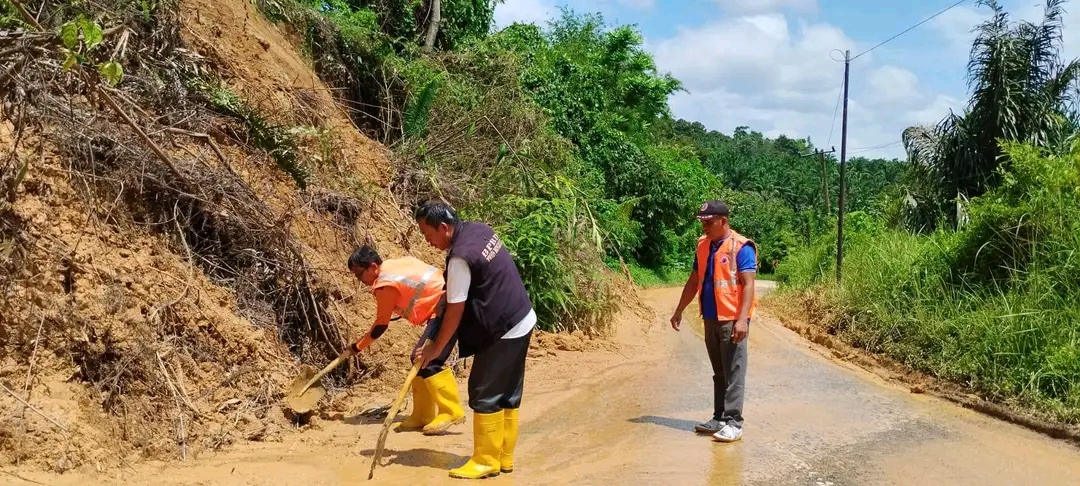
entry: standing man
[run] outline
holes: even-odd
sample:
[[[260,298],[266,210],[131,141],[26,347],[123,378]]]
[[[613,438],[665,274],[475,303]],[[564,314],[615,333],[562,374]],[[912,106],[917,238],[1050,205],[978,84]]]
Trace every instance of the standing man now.
[[[693,269],[684,287],[681,299],[670,321],[673,328],[679,331],[683,312],[695,296],[699,297],[700,310],[704,323],[706,347],[714,373],[714,413],[712,419],[695,426],[696,432],[713,434],[714,439],[721,442],[733,442],[741,439],[743,422],[742,410],[746,375],[749,325],[757,304],[754,284],[757,265],[756,244],[730,228],[728,207],[721,201],[709,201],[702,205],[697,216],[701,222],[704,234],[698,241]]]
[[[364,246],[355,251],[348,260],[348,268],[361,282],[370,287],[377,304],[375,323],[360,341],[349,346],[352,353],[359,353],[385,332],[394,313],[416,326],[427,324],[425,331],[411,353],[414,360],[418,357],[425,339],[434,336],[439,326],[438,308],[443,295],[444,280],[439,269],[413,257],[383,260],[374,249]],[[465,422],[465,414],[461,405],[456,381],[451,369],[444,366],[455,344],[452,338],[418,373],[411,385],[413,396],[412,414],[399,426],[398,431],[422,430],[425,435],[440,435],[452,426]]]
[[[518,410],[522,398],[526,356],[536,316],[514,261],[500,239],[487,224],[476,222],[462,222],[450,206],[441,202],[429,201],[416,210],[415,219],[427,243],[446,252],[446,307],[437,336],[423,351],[424,361],[436,359],[440,352],[457,335],[460,357],[475,356],[468,382],[469,406],[473,410],[474,452],[467,464],[448,472],[454,478],[477,479],[513,472],[513,453],[517,442]]]

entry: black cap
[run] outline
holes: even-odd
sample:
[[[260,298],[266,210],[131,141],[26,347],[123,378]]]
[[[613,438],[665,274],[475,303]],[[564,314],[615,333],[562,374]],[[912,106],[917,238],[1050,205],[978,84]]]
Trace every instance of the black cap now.
[[[726,217],[730,214],[728,206],[724,203],[720,201],[715,200],[703,203],[699,209],[697,216],[698,219],[707,219],[722,216]]]

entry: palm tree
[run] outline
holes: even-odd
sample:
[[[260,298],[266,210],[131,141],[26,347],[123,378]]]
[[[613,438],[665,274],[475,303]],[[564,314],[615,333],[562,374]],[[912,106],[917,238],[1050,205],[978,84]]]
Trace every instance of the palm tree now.
[[[910,160],[914,178],[922,179],[908,191],[911,199],[924,207],[916,209],[924,223],[928,213],[949,214],[948,219],[955,225],[958,213],[947,208],[950,202],[980,195],[997,183],[999,166],[1007,163],[998,144],[999,140],[1021,141],[1053,151],[1063,150],[1077,131],[1076,89],[1080,70],[1080,60],[1063,63],[1061,59],[1063,0],[1047,0],[1042,21],[1038,24],[1025,21],[1014,23],[996,0],[980,0],[977,4],[989,7],[994,15],[974,29],[977,35],[972,47],[967,70],[971,97],[962,116],[952,112],[934,127],[910,127],[903,132],[903,141]],[[917,186],[922,188],[922,194],[910,194]]]

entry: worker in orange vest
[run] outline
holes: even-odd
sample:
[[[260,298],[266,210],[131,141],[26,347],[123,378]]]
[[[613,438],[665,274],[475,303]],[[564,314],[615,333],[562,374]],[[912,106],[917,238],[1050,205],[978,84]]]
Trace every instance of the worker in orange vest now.
[[[746,377],[749,325],[757,304],[754,285],[757,266],[757,248],[754,242],[731,229],[729,222],[730,210],[722,201],[709,201],[702,205],[697,216],[702,224],[704,235],[698,239],[695,261],[678,306],[670,320],[671,326],[678,332],[684,310],[695,297],[699,297],[700,311],[704,322],[706,347],[714,373],[714,412],[712,420],[694,426],[698,433],[710,433],[718,442],[733,442],[741,439],[743,423],[742,411]]]
[[[413,257],[382,260],[376,251],[367,245],[355,250],[348,260],[348,268],[361,282],[370,287],[377,304],[375,322],[368,332],[357,342],[349,346],[353,353],[359,353],[385,332],[394,313],[416,326],[426,324],[426,329],[410,355],[413,361],[420,356],[425,338],[435,338],[441,317],[438,312],[444,293],[444,280],[439,269]],[[444,366],[456,342],[451,340],[436,357],[420,370],[412,382],[413,406],[411,414],[399,427],[398,431],[421,430],[426,435],[440,435],[452,426],[465,422],[465,413],[460,401],[457,384],[450,368]]]

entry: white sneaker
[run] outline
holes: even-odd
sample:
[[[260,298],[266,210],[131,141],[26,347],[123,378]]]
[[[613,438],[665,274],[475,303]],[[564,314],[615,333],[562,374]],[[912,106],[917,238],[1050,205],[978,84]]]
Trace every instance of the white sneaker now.
[[[717,432],[712,436],[716,441],[728,443],[740,440],[742,436],[742,431],[740,427],[730,424],[725,424],[721,430]]]

